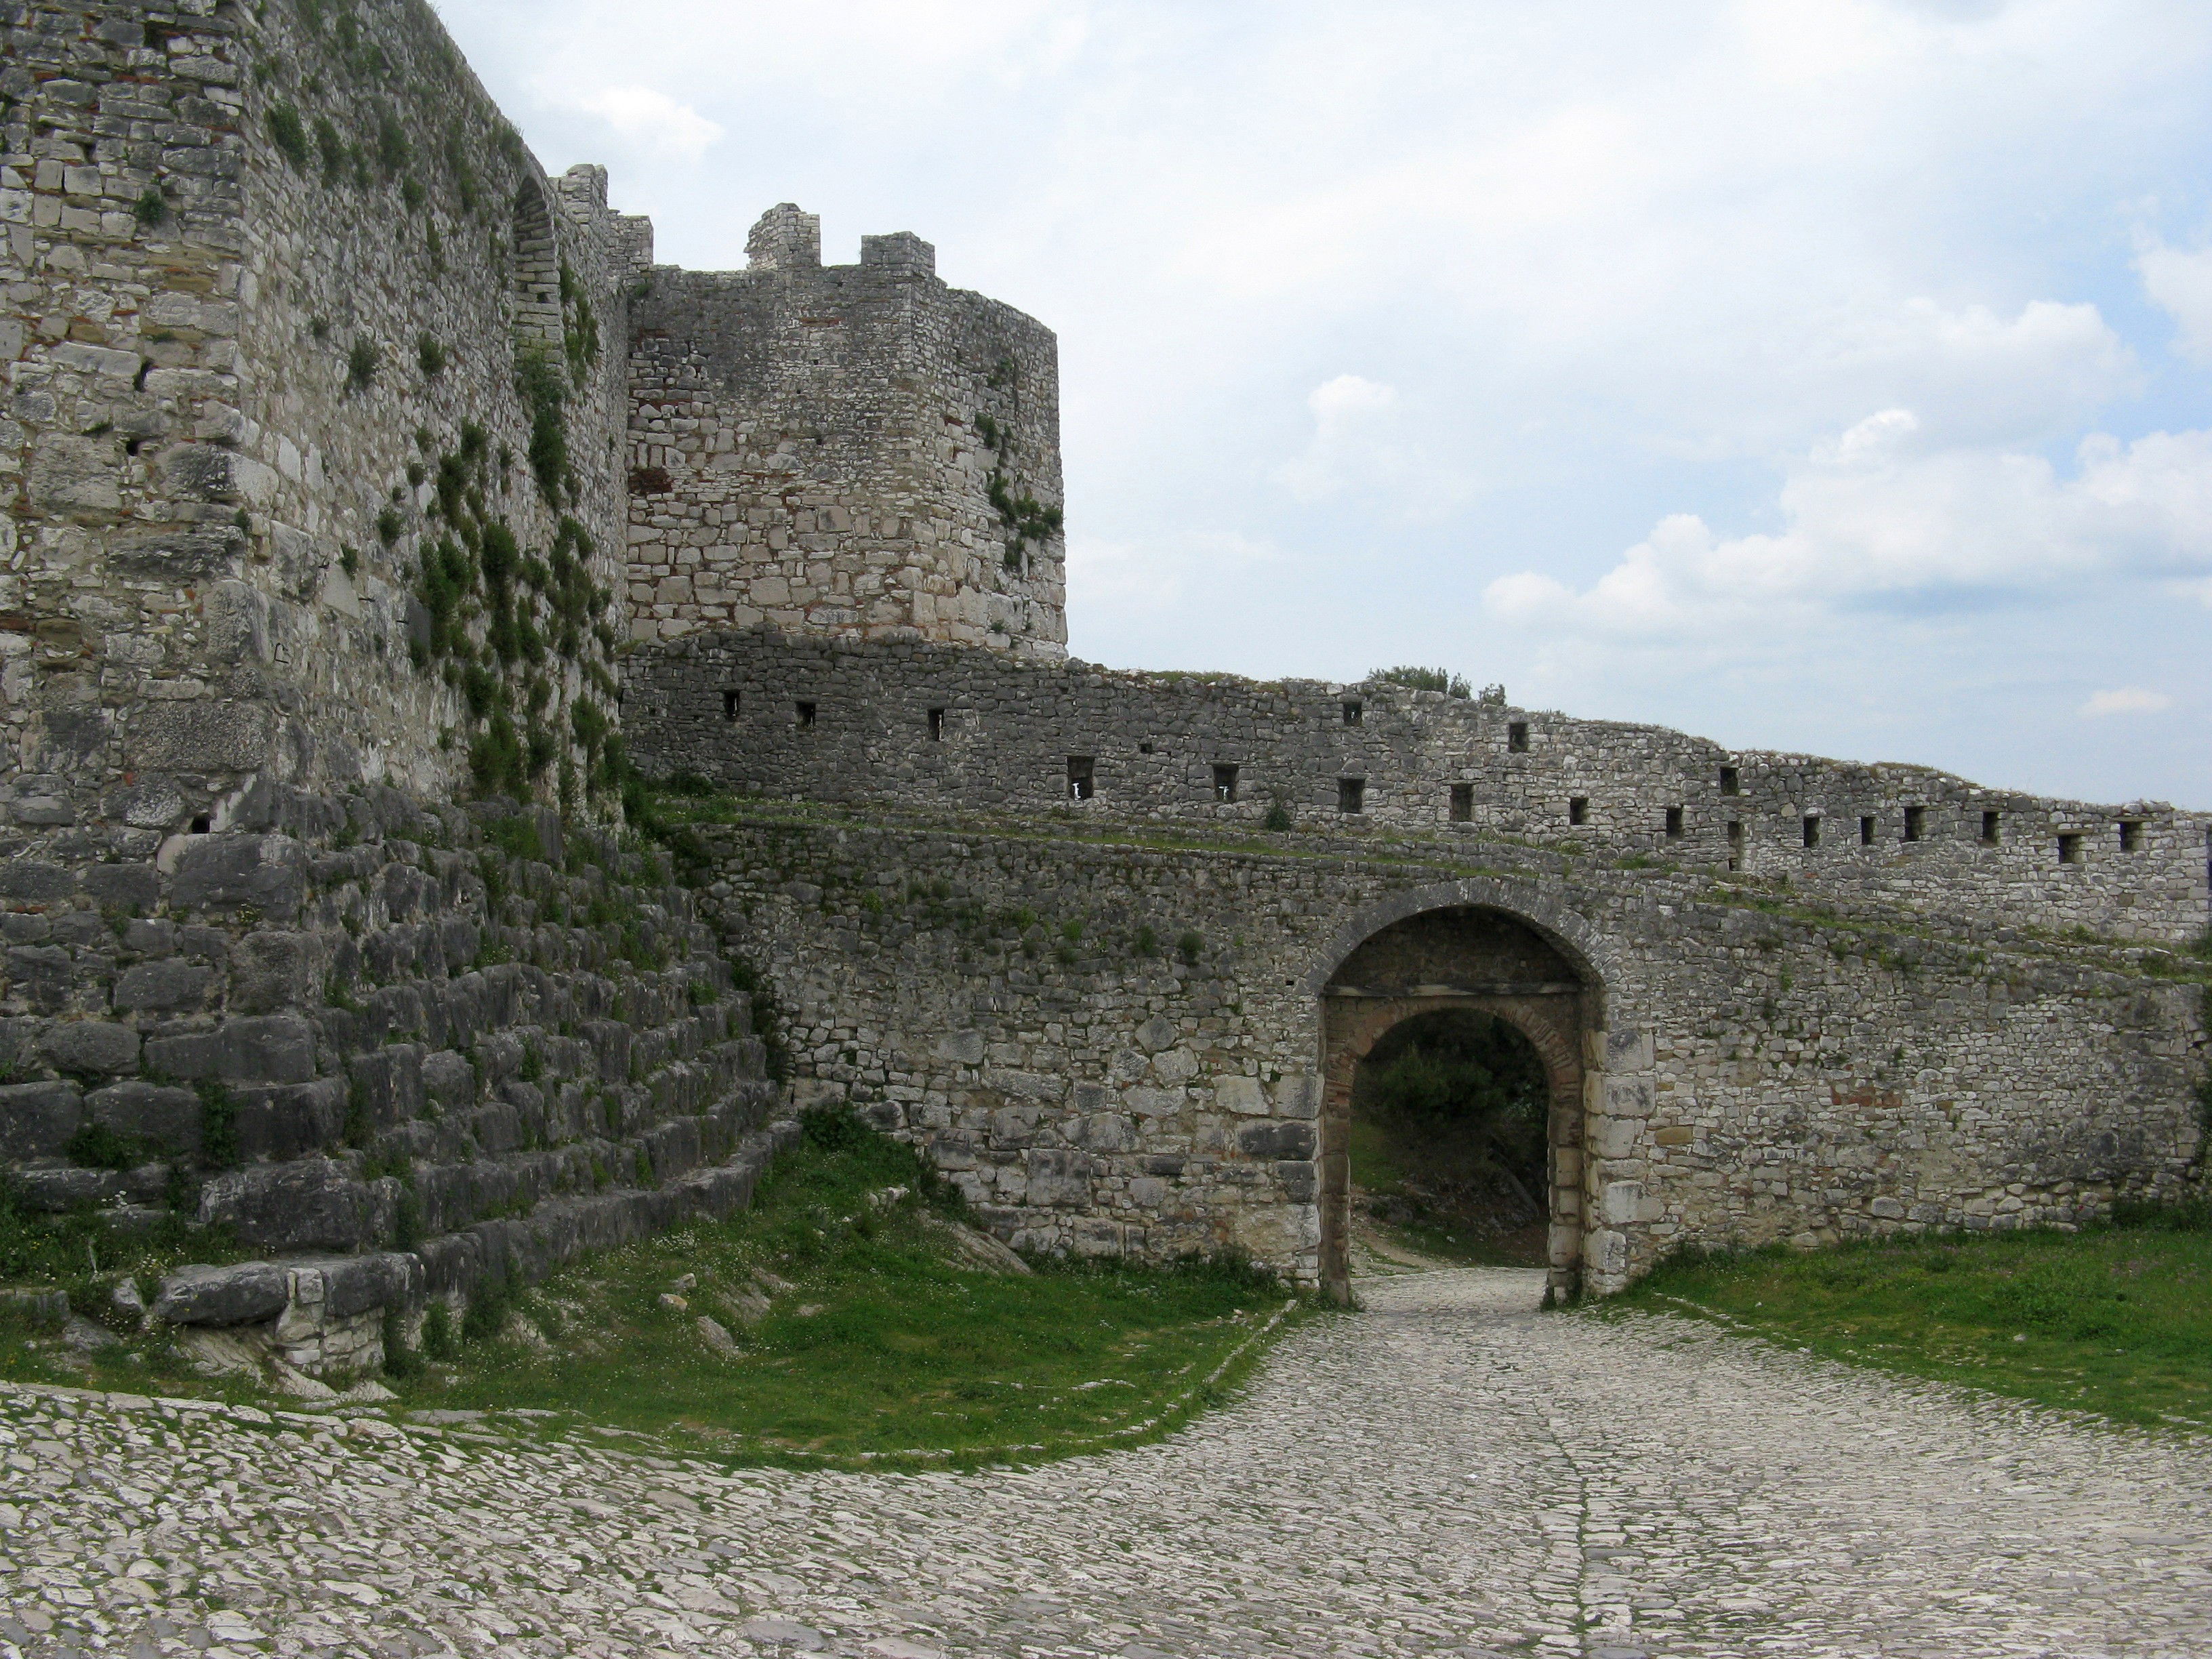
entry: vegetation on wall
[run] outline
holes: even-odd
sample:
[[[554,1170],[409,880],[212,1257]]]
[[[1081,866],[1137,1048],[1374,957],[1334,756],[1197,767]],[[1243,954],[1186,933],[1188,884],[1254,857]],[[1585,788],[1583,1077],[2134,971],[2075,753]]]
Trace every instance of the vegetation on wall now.
[[[557,343],[515,349],[512,377],[524,428],[514,446],[490,443],[485,428],[514,419],[510,409],[481,408],[461,422],[458,444],[430,464],[434,441],[426,428],[415,434],[422,456],[373,515],[375,544],[404,560],[410,530],[421,530],[411,564],[394,576],[413,592],[408,653],[417,670],[436,675],[455,695],[455,713],[440,745],[465,754],[471,782],[480,791],[557,799],[564,808],[617,793],[629,772],[614,726],[612,590],[592,579],[592,539],[572,513],[581,498],[568,406],[603,357],[602,327],[583,280],[564,262],[559,272],[562,331]],[[283,162],[327,190],[366,197],[363,223],[417,236],[440,272],[450,246],[465,278],[506,289],[516,247],[507,203],[539,198],[544,187],[520,139],[486,100],[425,9],[373,9],[360,0],[268,0],[289,12],[293,27],[268,33],[253,76],[270,143]],[[318,317],[317,341],[343,342],[342,393],[355,398],[386,387],[403,398],[441,381],[457,389],[453,331],[356,327]],[[505,477],[519,449],[550,513],[514,512]],[[435,492],[425,527],[414,512],[413,496],[428,481]],[[362,557],[352,552],[346,569],[357,577]]]
[[[984,448],[993,456],[993,465],[986,481],[986,496],[1009,536],[1003,560],[1007,569],[1018,572],[1024,568],[1026,544],[1044,542],[1061,530],[1064,522],[1062,508],[1043,505],[1031,494],[1008,481],[1008,463],[1012,447],[1011,431],[988,413],[979,412],[975,419]],[[1015,377],[1012,359],[1005,357],[987,383],[993,390],[1012,386]]]
[[[1443,693],[1456,699],[1470,699],[1486,706],[1505,707],[1507,696],[1503,684],[1490,684],[1475,691],[1465,677],[1440,667],[1401,665],[1372,670],[1367,677],[1369,682],[1395,684],[1415,690]]]
[[[471,778],[480,790],[532,797],[572,742],[583,753],[582,785],[588,793],[618,786],[625,774],[605,708],[617,692],[610,667],[615,634],[604,617],[615,596],[591,577],[592,539],[574,517],[563,515],[547,551],[525,550],[507,518],[490,505],[491,453],[483,428],[467,422],[457,448],[437,458],[431,515],[443,530],[422,552],[415,592],[421,623],[410,648],[418,668],[437,668],[460,696]],[[562,783],[563,805],[574,805],[576,780]],[[562,730],[560,703],[566,689],[569,729]]]

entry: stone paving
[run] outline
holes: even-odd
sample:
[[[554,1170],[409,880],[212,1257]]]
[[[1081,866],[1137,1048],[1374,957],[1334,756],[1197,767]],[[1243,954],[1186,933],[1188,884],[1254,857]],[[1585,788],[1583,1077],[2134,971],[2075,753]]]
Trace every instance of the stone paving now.
[[[1472,1269],[1369,1279],[1366,1311],[1294,1333],[1242,1400],[1163,1445],[981,1476],[721,1472],[582,1433],[548,1443],[511,1419],[427,1424],[13,1390],[0,1400],[0,1655],[154,1654],[825,1654],[909,1659],[930,1656],[1542,1655],[1599,1659],[1797,1656],[2196,1656],[2212,1652],[2212,1444],[2092,1426],[1939,1388],[1901,1384],[1666,1318],[1607,1322],[1532,1312],[1540,1274]]]

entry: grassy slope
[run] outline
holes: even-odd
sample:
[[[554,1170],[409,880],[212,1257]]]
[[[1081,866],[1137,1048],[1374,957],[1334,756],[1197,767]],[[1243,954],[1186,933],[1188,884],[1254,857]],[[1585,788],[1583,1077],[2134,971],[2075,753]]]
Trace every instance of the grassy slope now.
[[[448,1357],[395,1380],[402,1407],[560,1412],[746,1462],[835,1461],[921,1451],[952,1462],[1048,1456],[1137,1443],[1178,1425],[1234,1386],[1269,1345],[1268,1323],[1289,1298],[1272,1280],[1230,1267],[1204,1264],[1159,1271],[1046,1263],[1029,1278],[966,1268],[924,1218],[957,1216],[957,1203],[905,1146],[863,1131],[834,1151],[810,1140],[777,1163],[749,1211],[724,1223],[702,1223],[572,1265],[500,1312],[504,1334],[457,1337]],[[146,1338],[101,1353],[88,1371],[64,1364],[52,1336],[0,1322],[0,1376],[125,1389],[246,1396],[240,1386],[199,1380]],[[749,1329],[728,1303],[762,1268],[792,1285]],[[715,1352],[695,1322],[705,1314],[736,1336],[736,1357]],[[696,1279],[678,1309],[661,1300],[685,1274]],[[1310,1311],[1302,1302],[1274,1333]],[[903,1198],[871,1201],[897,1187]]]
[[[2085,1410],[2124,1422],[2212,1429],[2212,1213],[2199,1208],[2072,1234],[2048,1231],[1869,1243],[1808,1255],[1777,1249],[1668,1262],[1607,1306],[1722,1316],[1745,1329],[1834,1358],[1983,1389],[2049,1406]]]

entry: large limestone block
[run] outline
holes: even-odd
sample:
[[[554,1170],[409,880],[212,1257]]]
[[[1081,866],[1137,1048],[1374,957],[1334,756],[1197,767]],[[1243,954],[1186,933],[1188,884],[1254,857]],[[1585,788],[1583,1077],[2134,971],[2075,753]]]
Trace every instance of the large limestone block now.
[[[352,1249],[371,1243],[391,1228],[395,1198],[380,1188],[397,1183],[366,1184],[351,1180],[343,1165],[327,1159],[305,1158],[288,1163],[252,1167],[210,1181],[204,1190],[199,1218],[204,1224],[229,1224],[236,1237],[248,1245],[279,1250]]]
[[[82,1123],[82,1097],[76,1085],[66,1082],[38,1082],[0,1087],[0,1155],[15,1160],[58,1155]]]
[[[260,769],[268,762],[276,729],[276,718],[270,708],[258,703],[205,701],[154,703],[134,713],[125,743],[130,759],[137,768],[190,772],[243,772]]]
[[[153,1310],[157,1317],[179,1324],[220,1326],[253,1323],[274,1318],[283,1310],[288,1298],[289,1276],[284,1267],[268,1261],[252,1261],[222,1266],[189,1265],[163,1279]]]

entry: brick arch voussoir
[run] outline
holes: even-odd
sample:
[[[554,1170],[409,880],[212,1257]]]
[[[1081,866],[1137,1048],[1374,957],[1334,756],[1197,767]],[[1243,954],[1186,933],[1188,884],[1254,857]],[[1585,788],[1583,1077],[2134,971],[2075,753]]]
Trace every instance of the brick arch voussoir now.
[[[1556,1021],[1540,1018],[1508,1001],[1469,1004],[1457,1000],[1410,998],[1376,999],[1371,1006],[1362,1009],[1349,1029],[1342,1033],[1341,1050],[1346,1061],[1354,1066],[1365,1060],[1383,1037],[1405,1022],[1435,1012],[1477,1012],[1502,1020],[1531,1044],[1553,1079],[1578,1073],[1581,1063],[1570,1029]]]
[[[1596,1002],[1593,1013],[1601,1012],[1607,987],[1618,977],[1618,957],[1614,947],[1588,919],[1561,903],[1537,883],[1488,877],[1424,885],[1386,896],[1356,910],[1322,947],[1303,983],[1307,995],[1320,996],[1339,968],[1361,944],[1385,927],[1430,910],[1472,906],[1499,910],[1531,927],[1566,957]]]

